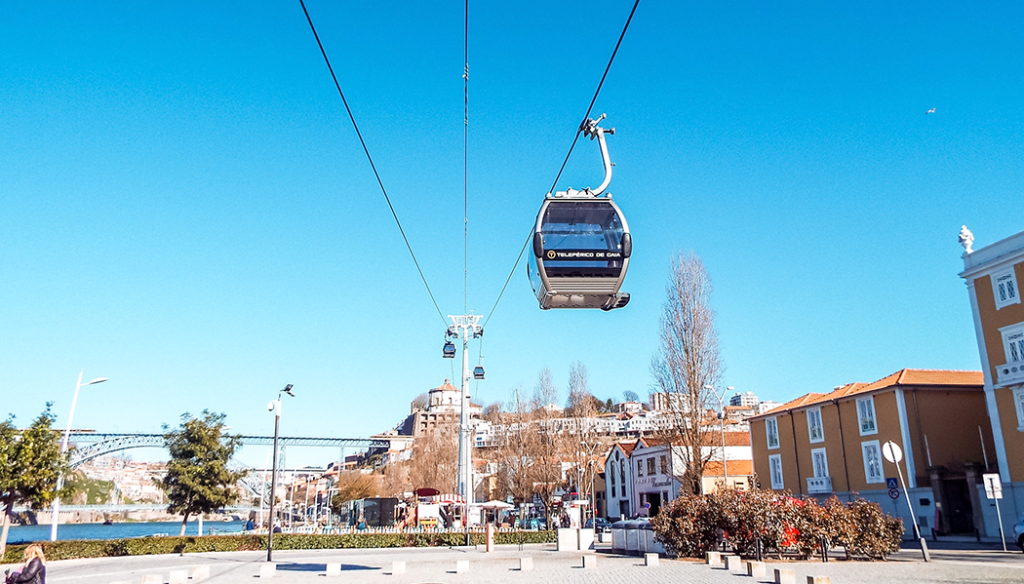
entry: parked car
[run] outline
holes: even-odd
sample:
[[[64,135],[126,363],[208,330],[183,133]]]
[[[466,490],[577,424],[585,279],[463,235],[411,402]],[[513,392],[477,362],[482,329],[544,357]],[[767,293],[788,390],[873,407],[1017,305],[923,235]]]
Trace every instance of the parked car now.
[[[585,523],[585,528],[594,528],[596,532],[609,533],[611,532],[611,524],[606,518],[598,517],[595,519],[587,519]]]
[[[1024,514],[1022,514],[1019,521],[1015,524],[1013,529],[1014,539],[1017,545],[1024,551]]]

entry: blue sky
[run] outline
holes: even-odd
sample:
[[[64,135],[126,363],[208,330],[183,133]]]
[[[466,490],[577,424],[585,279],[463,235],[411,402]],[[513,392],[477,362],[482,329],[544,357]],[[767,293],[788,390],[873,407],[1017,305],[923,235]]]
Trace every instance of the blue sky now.
[[[74,425],[110,431],[157,431],[185,411],[220,410],[238,432],[270,433],[273,423],[264,406],[288,382],[299,396],[285,405],[282,434],[363,437],[390,428],[407,413],[409,400],[453,375],[452,362],[440,358],[444,325],[423,288],[329,77],[298,2],[65,3],[0,5],[0,408],[25,424],[50,400],[63,427],[78,371],[110,382],[82,390]],[[617,132],[608,141],[615,172],[610,188],[630,223],[635,249],[624,289],[633,295],[628,308],[610,313],[538,310],[521,263],[487,328],[482,349],[489,378],[473,390],[474,402],[506,401],[513,386],[531,392],[540,369],[548,366],[563,393],[573,361],[585,363],[595,395],[619,399],[624,389],[646,395],[671,255],[692,250],[703,258],[713,280],[726,385],[779,401],[853,381],[871,381],[903,367],[977,369],[979,362],[956,236],[962,223],[975,232],[977,248],[1020,231],[1024,81],[1024,6],[1018,3],[682,3],[642,1],[595,108]],[[632,2],[470,3],[470,107],[468,197],[468,310],[489,313],[590,101]],[[463,313],[463,2],[310,2],[308,7],[380,173],[444,315]],[[595,142],[578,146],[557,188],[596,186],[603,178]],[[335,453],[297,453],[294,462],[319,462]]]

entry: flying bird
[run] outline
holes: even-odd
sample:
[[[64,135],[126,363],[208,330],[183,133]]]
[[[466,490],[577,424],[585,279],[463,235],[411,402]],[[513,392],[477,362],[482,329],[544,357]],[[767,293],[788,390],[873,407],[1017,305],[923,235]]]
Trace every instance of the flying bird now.
[[[929,114],[934,113],[936,112],[936,108],[932,108],[926,111],[926,115]]]

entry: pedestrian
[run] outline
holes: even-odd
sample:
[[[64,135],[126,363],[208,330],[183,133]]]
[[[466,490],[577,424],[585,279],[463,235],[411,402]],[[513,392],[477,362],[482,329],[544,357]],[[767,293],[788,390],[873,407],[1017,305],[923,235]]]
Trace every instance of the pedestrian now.
[[[360,516],[357,523],[357,530],[362,531],[367,529],[367,525],[365,520],[364,517]]]
[[[282,528],[280,522],[276,521],[275,521],[273,525],[273,533],[277,534],[278,533],[282,533]]]
[[[41,547],[37,544],[31,544],[24,551],[24,560],[26,564],[22,570],[6,574],[6,584],[45,584],[45,556]]]

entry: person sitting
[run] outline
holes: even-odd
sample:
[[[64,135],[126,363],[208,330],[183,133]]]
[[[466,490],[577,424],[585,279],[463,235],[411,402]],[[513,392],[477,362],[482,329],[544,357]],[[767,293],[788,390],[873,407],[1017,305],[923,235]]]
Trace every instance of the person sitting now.
[[[32,544],[25,549],[24,554],[25,567],[20,571],[9,573],[6,577],[6,584],[45,584],[45,556],[41,547],[37,544]]]

